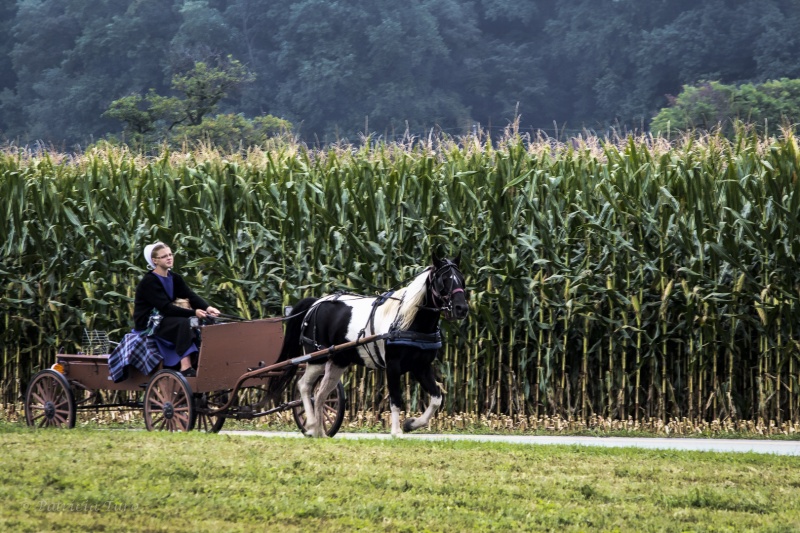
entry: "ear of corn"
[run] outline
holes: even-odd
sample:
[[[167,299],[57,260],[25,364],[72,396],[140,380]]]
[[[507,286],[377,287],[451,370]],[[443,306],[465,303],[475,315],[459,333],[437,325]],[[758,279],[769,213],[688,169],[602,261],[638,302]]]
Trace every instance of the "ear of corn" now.
[[[796,365],[798,320],[800,205],[797,183],[798,158],[795,138],[765,139],[743,133],[731,142],[716,136],[688,138],[671,146],[661,139],[573,140],[567,147],[548,139],[526,139],[512,133],[494,146],[483,139],[427,139],[416,143],[337,146],[321,151],[286,141],[242,154],[222,154],[209,147],[148,158],[109,146],[78,156],[7,149],[0,157],[0,276],[3,401],[16,401],[31,373],[52,363],[56,350],[79,351],[82,328],[104,329],[118,339],[130,326],[133,289],[143,272],[142,247],[158,238],[170,243],[178,255],[177,269],[190,276],[196,288],[223,310],[249,317],[280,315],[283,306],[302,296],[324,294],[343,288],[370,294],[403,283],[428,262],[432,250],[464,254],[462,265],[469,286],[471,314],[466,324],[445,324],[446,346],[439,366],[448,412],[527,417],[712,420],[720,418],[782,421],[800,416]],[[385,409],[385,379],[357,368],[346,378],[353,411]],[[416,386],[409,382],[410,405],[415,410],[425,402]]]

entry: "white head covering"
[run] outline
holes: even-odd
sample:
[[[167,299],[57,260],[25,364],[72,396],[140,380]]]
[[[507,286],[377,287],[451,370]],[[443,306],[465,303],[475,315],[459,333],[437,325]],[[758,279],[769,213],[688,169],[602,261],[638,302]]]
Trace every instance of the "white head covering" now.
[[[156,245],[160,244],[160,242],[156,242],[156,243],[145,246],[144,251],[144,256],[151,270],[152,269],[156,269],[155,265],[152,260],[152,252]]]

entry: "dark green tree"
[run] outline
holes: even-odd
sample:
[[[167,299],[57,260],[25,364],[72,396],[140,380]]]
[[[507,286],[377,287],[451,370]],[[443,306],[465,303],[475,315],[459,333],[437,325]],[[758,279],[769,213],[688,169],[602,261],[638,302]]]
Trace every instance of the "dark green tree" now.
[[[0,106],[4,97],[12,97],[12,92],[16,84],[16,76],[11,59],[11,54],[14,44],[13,35],[11,31],[16,14],[17,7],[15,3],[8,1],[0,3]],[[9,128],[8,119],[4,113],[0,113],[0,140],[2,140],[3,134]]]
[[[270,60],[274,63],[274,77],[278,81],[275,94],[275,109],[303,123],[303,131],[310,133],[348,136],[367,128],[372,131],[402,133],[407,124],[416,131],[438,125],[444,128],[466,128],[470,121],[470,112],[460,96],[466,77],[463,59],[479,44],[475,13],[469,5],[449,0],[405,2],[401,5],[387,0],[328,2],[317,0],[291,1],[283,0],[270,3],[267,13],[272,33]]]
[[[771,5],[767,3],[761,7],[761,13],[760,17],[761,29],[755,39],[754,43],[753,56],[756,62],[759,81],[783,78],[800,78],[800,35],[797,30],[800,26],[800,3],[795,0],[782,0]]]
[[[570,129],[644,126],[667,102],[666,96],[709,79],[726,85],[755,84],[785,77],[800,78],[799,0],[473,0],[411,0],[401,3],[382,0],[18,0],[0,4],[0,130],[8,138],[85,144],[113,130],[116,122],[102,112],[127,95],[139,95],[139,100],[121,101],[117,113],[129,113],[131,132],[149,128],[151,117],[134,115],[155,105],[147,102],[150,87],[162,98],[180,98],[186,106],[194,87],[172,88],[174,75],[189,72],[197,62],[213,67],[218,57],[236,56],[257,78],[217,102],[195,100],[189,113],[160,115],[155,122],[171,120],[173,129],[197,125],[213,115],[280,116],[302,126],[299,133],[309,140],[355,139],[358,132],[401,133],[407,127],[419,135],[435,126],[458,135],[478,121],[484,126],[503,127],[520,111],[523,126],[549,128],[555,122]],[[159,100],[159,104],[176,111],[175,101]]]
[[[9,135],[21,138],[76,142],[87,142],[106,133],[113,123],[100,117],[115,96],[152,87],[162,88],[166,63],[164,51],[179,22],[173,6],[179,1],[147,0],[128,2],[117,0],[20,0],[12,28],[15,41],[11,56],[17,81],[13,91],[7,91],[0,102],[0,115],[9,116]]]

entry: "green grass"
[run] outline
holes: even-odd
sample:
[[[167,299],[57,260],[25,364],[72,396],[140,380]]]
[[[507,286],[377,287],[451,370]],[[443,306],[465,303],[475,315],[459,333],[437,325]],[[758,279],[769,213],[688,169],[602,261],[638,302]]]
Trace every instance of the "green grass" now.
[[[762,455],[511,445],[465,442],[423,442],[411,440],[364,441],[242,437],[233,435],[171,434],[78,428],[70,431],[33,431],[16,424],[0,424],[0,531],[82,531],[91,530],[176,531],[376,531],[796,531],[800,526],[800,458]]]

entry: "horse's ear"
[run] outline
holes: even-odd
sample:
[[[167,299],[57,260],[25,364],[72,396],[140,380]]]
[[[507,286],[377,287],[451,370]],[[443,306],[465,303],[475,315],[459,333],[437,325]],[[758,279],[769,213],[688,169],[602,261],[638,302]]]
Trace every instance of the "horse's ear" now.
[[[432,258],[434,267],[438,268],[440,266],[441,262],[435,251],[432,251]]]
[[[460,266],[461,255],[461,251],[459,250],[458,254],[453,260],[453,262],[457,267]]]

